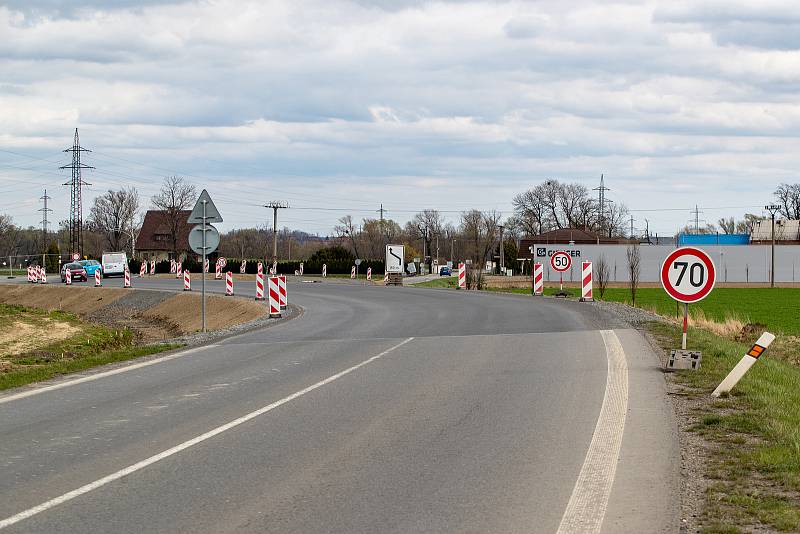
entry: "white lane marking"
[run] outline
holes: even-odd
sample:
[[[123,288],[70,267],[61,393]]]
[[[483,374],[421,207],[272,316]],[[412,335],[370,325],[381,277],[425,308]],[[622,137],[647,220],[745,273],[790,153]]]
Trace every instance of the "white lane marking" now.
[[[608,330],[601,332],[607,355],[607,382],[602,407],[586,457],[557,532],[561,534],[574,533],[600,533],[613,484],[623,436],[628,400],[628,371],[624,350],[615,332]]]
[[[0,397],[0,404],[67,387],[138,369],[152,365],[165,362],[197,352],[217,347],[217,345],[213,344],[189,349],[165,356],[118,368],[51,385],[28,390],[23,392],[7,396]]]
[[[0,521],[0,530],[85,494],[140,470],[218,435],[277,408],[359,369],[379,359],[413,340],[412,336],[380,353],[329,377],[279,400],[180,444],[95,481]]]

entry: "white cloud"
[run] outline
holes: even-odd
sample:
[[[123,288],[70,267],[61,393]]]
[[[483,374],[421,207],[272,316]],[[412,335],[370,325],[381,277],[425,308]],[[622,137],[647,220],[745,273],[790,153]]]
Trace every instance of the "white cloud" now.
[[[60,160],[76,125],[94,158],[96,191],[129,181],[150,195],[166,171],[179,171],[212,184],[235,215],[227,220],[239,225],[261,222],[260,201],[282,195],[299,205],[353,207],[366,217],[380,201],[398,210],[437,206],[443,209],[510,207],[510,196],[544,178],[576,179],[592,186],[603,171],[617,200],[636,207],[763,204],[778,181],[795,180],[800,113],[796,97],[800,78],[799,19],[790,0],[704,2],[648,1],[589,2],[523,1],[425,2],[199,0],[194,2],[71,3],[68,10],[53,1],[8,2],[0,10],[0,147],[44,160],[0,152],[0,176],[50,186],[63,181],[50,161]],[[21,190],[0,205],[25,224],[38,220]],[[307,217],[308,229],[325,233],[336,217],[321,212]],[[66,191],[58,190],[56,217],[66,218]],[[671,231],[684,215],[656,214]]]

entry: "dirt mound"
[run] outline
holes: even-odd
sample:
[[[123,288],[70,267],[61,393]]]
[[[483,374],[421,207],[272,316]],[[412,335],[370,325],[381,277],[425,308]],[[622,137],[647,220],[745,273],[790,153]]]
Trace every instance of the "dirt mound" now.
[[[35,350],[54,342],[61,341],[70,337],[79,331],[79,328],[64,322],[57,321],[44,317],[39,324],[35,325],[20,321],[15,321],[7,325],[0,327],[0,358]]]
[[[61,310],[81,315],[88,315],[112,303],[124,295],[127,290],[119,288],[67,287],[59,285],[20,285],[0,285],[0,303],[11,304],[17,304],[44,310]]]
[[[761,334],[767,330],[767,325],[760,323],[748,323],[742,327],[739,333],[735,337],[736,342],[751,343],[755,342]]]
[[[177,294],[157,305],[143,312],[142,317],[167,323],[175,330],[181,333],[192,333],[201,329],[200,295],[183,293]],[[206,305],[206,314],[207,328],[211,330],[217,330],[249,322],[263,316],[268,312],[267,307],[254,301],[237,298],[218,296],[207,296]]]

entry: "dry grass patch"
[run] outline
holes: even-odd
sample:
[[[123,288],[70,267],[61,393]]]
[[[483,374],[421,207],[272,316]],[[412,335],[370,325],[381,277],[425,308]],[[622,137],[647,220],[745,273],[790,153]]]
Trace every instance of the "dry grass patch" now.
[[[38,350],[53,343],[68,339],[79,332],[79,328],[63,321],[58,321],[48,317],[43,317],[35,324],[19,320],[8,323],[0,326],[0,358],[7,358],[15,355]]]

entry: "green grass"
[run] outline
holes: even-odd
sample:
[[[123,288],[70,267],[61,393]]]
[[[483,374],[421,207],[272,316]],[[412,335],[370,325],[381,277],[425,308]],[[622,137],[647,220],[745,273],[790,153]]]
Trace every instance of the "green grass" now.
[[[702,368],[697,371],[683,371],[676,374],[676,379],[701,400],[693,430],[715,445],[707,473],[714,481],[708,489],[704,521],[708,524],[706,532],[738,532],[740,526],[763,524],[780,531],[800,532],[800,396],[800,368],[768,351],[727,397],[711,400],[710,393],[749,348],[749,344],[732,341],[699,329],[689,329],[689,349],[703,351]],[[680,346],[680,329],[674,325],[653,323],[648,327],[665,348]]]
[[[66,339],[58,341],[18,354],[9,355],[4,359],[12,364],[12,369],[0,373],[0,390],[16,387],[38,381],[50,379],[58,375],[72,373],[108,363],[117,362],[164,351],[177,347],[177,345],[159,345],[135,346],[132,332],[127,329],[114,329],[82,321],[73,314],[60,311],[49,312],[27,308],[21,306],[0,304],[0,329],[7,329],[12,324],[20,321],[39,328],[49,328],[55,323],[65,323],[77,329],[77,333]]]
[[[430,280],[425,282],[421,282],[413,285],[413,287],[423,287],[444,288],[448,288],[455,289],[457,286],[457,277],[442,277]]]

